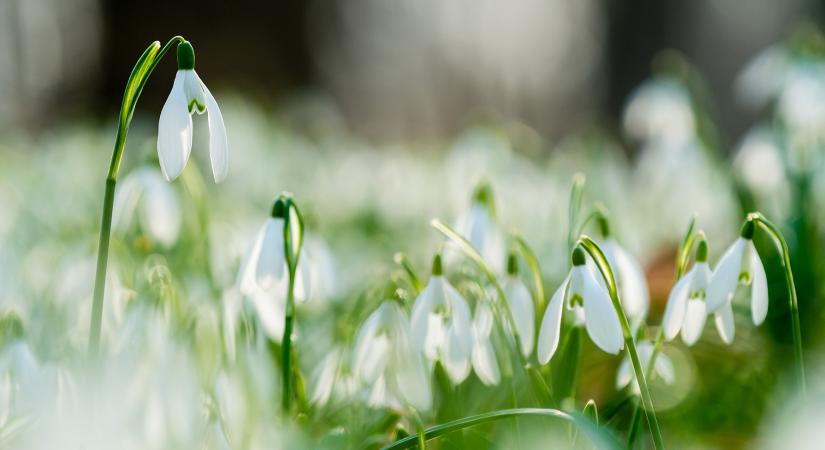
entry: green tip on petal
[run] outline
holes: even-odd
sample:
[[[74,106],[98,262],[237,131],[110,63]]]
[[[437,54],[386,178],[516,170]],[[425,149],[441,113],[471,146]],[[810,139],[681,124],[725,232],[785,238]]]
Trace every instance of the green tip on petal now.
[[[697,248],[696,257],[696,262],[707,262],[708,252],[708,246],[706,240],[702,239],[699,243]]]
[[[510,252],[508,256],[507,265],[507,271],[508,275],[515,276],[517,275],[519,270],[517,257],[514,252]]]
[[[495,207],[492,187],[487,180],[480,181],[473,192],[472,200],[486,207],[486,208],[492,216],[495,216]]]
[[[745,239],[752,240],[754,235],[755,229],[755,222],[751,219],[747,219],[743,225],[740,231],[740,236]]]
[[[597,223],[600,234],[602,238],[607,238],[611,236],[611,232],[609,222],[607,218],[604,214],[599,214],[597,218]]]
[[[572,253],[572,264],[575,266],[581,266],[585,264],[585,250],[580,246],[582,245],[577,245],[574,249]]]
[[[177,54],[178,70],[193,70],[195,65],[195,56],[193,48],[189,41],[184,41],[178,45],[177,50]]]
[[[439,276],[443,275],[443,266],[441,254],[437,253],[434,257],[432,265],[432,276]]]
[[[272,218],[285,218],[286,212],[286,206],[285,202],[283,198],[278,198],[273,205],[271,214]]]

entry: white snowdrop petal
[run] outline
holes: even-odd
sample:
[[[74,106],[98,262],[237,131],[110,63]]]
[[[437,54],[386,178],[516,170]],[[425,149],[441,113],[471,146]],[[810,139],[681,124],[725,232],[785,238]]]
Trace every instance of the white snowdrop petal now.
[[[328,402],[332,394],[338,371],[341,359],[341,351],[337,349],[330,352],[314,370],[311,376],[313,389],[310,399],[311,403],[317,405],[323,405]]]
[[[622,328],[615,310],[607,292],[601,288],[587,271],[582,293],[584,308],[586,329],[594,343],[607,353],[618,354],[624,345]]]
[[[663,352],[659,352],[659,353],[654,364],[655,373],[668,385],[675,383],[675,369],[669,356]]]
[[[540,329],[537,346],[537,355],[539,363],[543,365],[548,363],[557,349],[560,340],[562,312],[564,307],[564,299],[563,299],[565,288],[568,283],[569,276],[559,287],[553,295],[545,310]]]
[[[516,278],[512,278],[507,281],[505,288],[513,317],[518,333],[524,356],[528,356],[533,350],[535,334],[535,318],[534,307],[531,294],[522,281]]]
[[[459,328],[461,327],[453,326],[448,331],[442,358],[442,362],[447,373],[454,384],[459,384],[465,380],[469,373],[471,367],[472,345],[468,342],[469,338],[462,335],[466,332]]]
[[[616,382],[616,388],[621,389],[630,384],[634,379],[634,375],[629,357],[624,357],[619,366],[617,371]]]
[[[612,263],[616,269],[618,276],[619,289],[621,302],[628,317],[637,320],[642,320],[647,316],[649,305],[649,295],[646,278],[641,265],[636,258],[615,242],[611,247]]]
[[[662,322],[662,326],[664,330],[664,335],[667,340],[672,340],[677,336],[683,324],[686,310],[686,303],[694,273],[694,268],[679,279],[670,292],[666,306]]]
[[[171,186],[160,179],[153,177],[151,181],[147,180],[140,208],[141,226],[154,240],[167,247],[175,243],[178,237],[182,223],[182,215],[177,195]]]
[[[256,274],[256,281],[261,288],[267,290],[273,287],[277,282],[283,278],[285,264],[284,251],[284,236],[283,232],[284,224],[284,220],[280,218],[269,218],[266,223],[266,228],[257,261]]]
[[[265,223],[260,229],[256,236],[255,240],[247,252],[241,263],[237,282],[239,287],[240,292],[246,295],[251,295],[259,289],[256,279],[257,265],[262,246],[268,225]]]
[[[682,328],[682,340],[686,345],[691,346],[697,342],[702,333],[705,323],[707,315],[705,302],[700,299],[689,299],[687,302],[684,321]]]
[[[183,84],[185,78],[184,71],[178,71],[175,78],[172,89],[162,109],[159,120],[157,147],[161,169],[165,178],[169,181],[176,179],[184,169],[190,155],[192,144],[192,121],[189,113]]]
[[[113,229],[120,231],[125,231],[133,222],[134,213],[137,209],[140,198],[143,192],[143,182],[141,173],[144,169],[139,169],[125,177],[122,182],[119,183],[119,187],[116,192],[113,208]]]
[[[221,111],[216,101],[211,93],[198,76],[198,80],[201,84],[205,99],[205,103],[208,116],[209,134],[209,146],[210,158],[214,179],[216,183],[220,183],[227,177],[229,170],[229,151],[228,140],[225,126]]]
[[[715,312],[715,323],[719,334],[721,338],[726,344],[730,344],[733,342],[735,331],[735,323],[731,304],[728,302]]]
[[[715,312],[726,303],[728,303],[737,286],[742,264],[745,247],[745,240],[740,237],[728,248],[721,258],[716,267],[709,283],[706,297],[708,312]]]
[[[365,369],[368,364],[375,364],[373,351],[373,347],[376,343],[376,337],[381,316],[383,303],[379,308],[372,312],[359,329],[355,343],[352,366],[356,375],[366,382],[374,382],[375,378],[367,376]],[[375,375],[375,369],[368,374]],[[382,368],[386,361],[381,361]]]
[[[500,373],[493,346],[489,339],[483,339],[476,342],[473,350],[472,359],[473,368],[479,378],[485,385],[490,386],[499,384],[500,380]]]
[[[488,338],[491,333],[494,319],[493,314],[489,306],[483,302],[477,302],[473,322],[474,332],[477,337],[482,338]]]
[[[752,277],[751,296],[751,311],[753,323],[758,326],[763,323],[767,315],[768,309],[768,289],[766,273],[762,262],[754,246],[752,241],[748,241],[748,246],[751,253],[751,267],[750,269]]]
[[[270,291],[262,291],[260,290],[251,296],[252,302],[263,329],[267,336],[276,343],[280,343],[283,337],[285,320],[285,303],[283,297]]]

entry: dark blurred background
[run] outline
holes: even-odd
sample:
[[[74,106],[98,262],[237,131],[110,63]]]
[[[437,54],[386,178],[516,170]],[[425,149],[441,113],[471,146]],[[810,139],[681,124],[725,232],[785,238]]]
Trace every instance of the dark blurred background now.
[[[651,62],[659,50],[672,48],[682,52],[708,81],[725,143],[730,144],[752,120],[733,100],[731,85],[739,69],[759,50],[787,36],[800,23],[822,17],[822,4],[800,0],[715,0],[675,1],[521,0],[513,2],[486,0],[287,0],[275,2],[198,0],[137,2],[108,0],[0,0],[0,130],[21,129],[37,132],[58,122],[79,118],[110,118],[118,107],[124,83],[137,57],[152,40],[165,40],[178,33],[193,41],[197,54],[197,70],[213,91],[242,93],[272,108],[301,104],[318,106],[341,115],[352,130],[379,139],[419,139],[447,137],[478,117],[502,116],[522,121],[550,137],[594,121],[613,123],[631,90],[650,75]],[[174,58],[167,58],[144,92],[142,111],[159,111],[173,77]]]

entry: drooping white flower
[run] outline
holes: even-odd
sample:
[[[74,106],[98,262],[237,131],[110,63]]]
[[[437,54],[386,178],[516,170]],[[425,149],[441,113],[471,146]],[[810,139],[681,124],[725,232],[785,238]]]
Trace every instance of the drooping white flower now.
[[[642,141],[654,139],[660,139],[672,142],[681,142],[690,138],[695,132],[695,118],[691,103],[690,96],[686,88],[677,80],[667,76],[659,76],[645,82],[633,91],[625,107],[623,115],[623,125],[627,134],[633,138]]]
[[[161,176],[154,168],[143,167],[128,174],[123,180],[121,188],[117,192],[114,205],[114,228],[122,232],[132,224],[136,212],[141,229],[155,241],[166,247],[170,246],[175,243],[179,235],[182,223],[182,215],[177,193]]]
[[[257,234],[253,244],[250,248],[241,264],[238,280],[240,291],[246,295],[250,295],[260,290],[267,290],[271,289],[287,277],[288,273],[284,243],[284,235],[286,222],[284,218],[285,211],[282,202],[278,199],[273,207],[272,214],[266,221]]]
[[[160,113],[157,145],[161,169],[166,179],[171,181],[177,178],[183,170],[191,153],[193,129],[191,115],[196,112],[200,114],[207,113],[208,119],[210,156],[214,180],[219,183],[226,178],[229,168],[229,151],[226,130],[220,108],[209,90],[194,70],[194,50],[187,40],[177,46],[178,70],[170,93]]]
[[[747,220],[743,226],[739,237],[725,252],[717,264],[707,289],[707,307],[710,312],[722,311],[723,317],[717,317],[717,324],[723,324],[730,332],[732,340],[733,324],[732,312],[728,313],[723,307],[729,306],[738,285],[751,285],[750,299],[752,320],[755,325],[759,325],[765,320],[768,309],[768,291],[767,280],[763,264],[757,252],[752,240],[755,229],[755,223],[751,220]]]
[[[432,404],[429,375],[420,352],[416,351],[411,340],[410,325],[406,315],[397,303],[391,300],[386,300],[373,312],[361,326],[357,335],[354,351],[353,370],[356,376],[371,389],[369,403],[374,406],[382,406],[396,408],[411,406],[420,411],[428,411]]]
[[[310,379],[310,385],[311,389],[310,402],[315,405],[322,406],[336,399],[343,399],[351,397],[355,392],[357,388],[357,382],[345,366],[347,359],[344,350],[340,348],[335,348],[329,352],[315,368],[312,373]]]
[[[508,305],[517,329],[517,333],[520,341],[522,352],[525,357],[529,356],[533,351],[535,339],[535,310],[534,305],[530,291],[518,275],[518,270],[517,259],[513,253],[508,258],[508,274],[503,284],[503,288],[507,297]]]
[[[585,251],[578,246],[573,253],[573,266],[568,276],[552,297],[546,309],[542,322],[537,345],[539,363],[546,364],[558,348],[563,310],[570,310],[578,317],[582,317],[588,333],[595,344],[604,351],[616,355],[624,346],[623,334],[620,322],[607,291],[596,279],[585,263]]]
[[[459,218],[455,225],[456,231],[466,239],[479,253],[490,268],[496,273],[502,273],[504,268],[505,251],[505,236],[495,219],[493,193],[488,183],[482,183],[475,189],[470,209]]]
[[[458,385],[469,375],[473,342],[471,315],[467,302],[455,288],[444,278],[440,253],[434,259],[431,279],[413,304],[411,319],[411,329],[413,342],[431,363],[440,361],[452,381]]]
[[[629,355],[626,355],[618,367],[616,378],[616,385],[617,389],[621,389],[631,384],[631,390],[635,395],[639,395],[640,390],[632,365]],[[675,380],[675,370],[671,360],[664,352],[659,352],[655,361],[652,375],[659,378],[668,385],[673,384]],[[637,344],[637,351],[642,371],[646,374],[651,361],[654,349],[653,344],[649,341],[642,341]]]
[[[497,385],[500,381],[500,372],[491,338],[491,334],[494,323],[494,316],[492,311],[486,303],[482,302],[478,302],[475,308],[475,312],[473,320],[473,340],[472,363],[474,371],[480,380],[486,385],[490,386]]]
[[[682,340],[686,345],[691,346],[696,343],[702,334],[708,313],[706,304],[708,283],[712,277],[712,273],[707,262],[707,245],[705,241],[701,241],[697,251],[696,262],[692,268],[677,281],[670,293],[662,322],[665,337],[668,341],[673,339],[681,332]],[[733,336],[732,321],[730,325],[725,321],[728,316],[732,317],[732,311],[729,303],[715,313],[717,327],[720,335],[726,343],[731,343]]]

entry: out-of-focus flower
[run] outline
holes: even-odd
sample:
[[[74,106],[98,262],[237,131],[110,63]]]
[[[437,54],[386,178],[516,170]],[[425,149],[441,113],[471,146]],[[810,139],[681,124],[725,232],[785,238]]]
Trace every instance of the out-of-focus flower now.
[[[631,384],[631,391],[636,395],[640,395],[640,389],[634,373],[629,355],[626,355],[620,364],[616,376],[616,385],[617,389],[621,389]],[[668,385],[673,384],[675,380],[675,370],[672,362],[665,352],[659,352],[655,361],[652,373],[654,377],[658,377]],[[643,373],[647,373],[654,350],[653,344],[649,341],[642,341],[637,343],[637,351]]]
[[[431,363],[440,361],[453,383],[460,384],[469,375],[473,340],[470,309],[467,302],[455,288],[444,278],[441,257],[438,253],[434,258],[431,278],[413,305],[411,317],[411,336],[414,343]]]
[[[483,302],[478,302],[475,308],[475,312],[473,320],[473,339],[472,364],[475,372],[478,377],[484,384],[489,386],[496,385],[500,382],[500,372],[491,338],[491,334],[494,323],[494,318],[493,313],[489,306]]]
[[[420,411],[428,411],[432,404],[429,376],[421,354],[415,350],[411,341],[410,324],[404,311],[393,300],[385,300],[367,319],[359,329],[354,350],[353,370],[358,378],[370,387],[369,402],[372,406],[381,406],[400,409],[411,406]]]
[[[210,156],[214,180],[219,183],[227,177],[229,168],[229,151],[226,130],[220,108],[209,90],[194,70],[195,58],[193,48],[187,40],[177,46],[178,70],[170,93],[160,113],[157,145],[161,169],[167,180],[171,181],[178,177],[183,170],[191,153],[193,129],[191,114],[196,112],[200,114],[207,113],[210,134],[209,139]]]
[[[350,399],[355,393],[358,387],[358,383],[348,368],[345,351],[341,348],[333,348],[319,363],[312,372],[310,379],[311,392],[309,401],[318,406],[323,406],[335,400],[343,400]]]
[[[240,291],[246,295],[250,295],[260,290],[269,290],[288,277],[284,242],[285,214],[283,202],[275,201],[271,215],[260,229],[252,245],[241,264],[238,280]]]
[[[582,317],[588,333],[595,344],[607,353],[616,354],[624,347],[622,328],[608,293],[587,267],[585,251],[577,246],[573,253],[573,266],[568,276],[552,297],[548,305],[542,322],[538,340],[538,361],[544,365],[549,361],[557,349],[560,337],[562,313],[566,309],[572,310],[577,318]]]
[[[182,221],[182,215],[177,194],[174,189],[165,182],[161,176],[154,168],[142,167],[130,173],[123,179],[121,187],[117,192],[114,207],[114,229],[124,232],[133,222],[136,213],[142,230],[155,241],[166,247],[173,245],[176,241],[180,232]]]
[[[733,160],[733,167],[738,178],[756,198],[759,205],[772,215],[786,218],[791,204],[791,194],[787,174],[788,163],[777,134],[767,126],[762,125],[754,128],[747,132],[739,145]]]
[[[763,264],[752,241],[755,225],[753,221],[747,220],[743,226],[740,235],[721,257],[715,269],[707,290],[707,307],[710,312],[724,311],[724,307],[729,306],[738,285],[751,285],[750,299],[752,320],[755,325],[760,325],[766,317],[768,309],[768,293],[767,280]],[[733,339],[733,320],[732,316],[728,319],[723,319],[723,325],[730,337],[726,342]],[[720,320],[717,315],[717,326]]]
[[[662,139],[671,142],[683,142],[693,136],[695,132],[695,119],[691,104],[690,96],[685,87],[678,81],[666,76],[659,76],[645,82],[632,93],[624,109],[623,123],[626,133],[634,139],[642,141],[657,139]]]
[[[504,268],[505,250],[505,237],[495,219],[495,205],[491,186],[486,182],[482,182],[476,187],[469,210],[458,219],[455,226],[456,231],[469,241],[472,246],[478,251],[488,266],[496,273],[502,273]],[[447,261],[453,259],[452,255]],[[447,248],[451,248],[451,243]]]
[[[515,254],[511,254],[508,258],[507,274],[503,288],[507,297],[508,304],[516,327],[520,341],[522,351],[525,357],[531,354],[534,348],[535,336],[535,310],[531,294],[529,290],[519,276],[517,260]]]
[[[785,81],[792,62],[789,54],[786,49],[781,46],[771,46],[761,51],[744,67],[735,80],[735,94],[741,103],[755,110],[761,108],[778,95]]]

